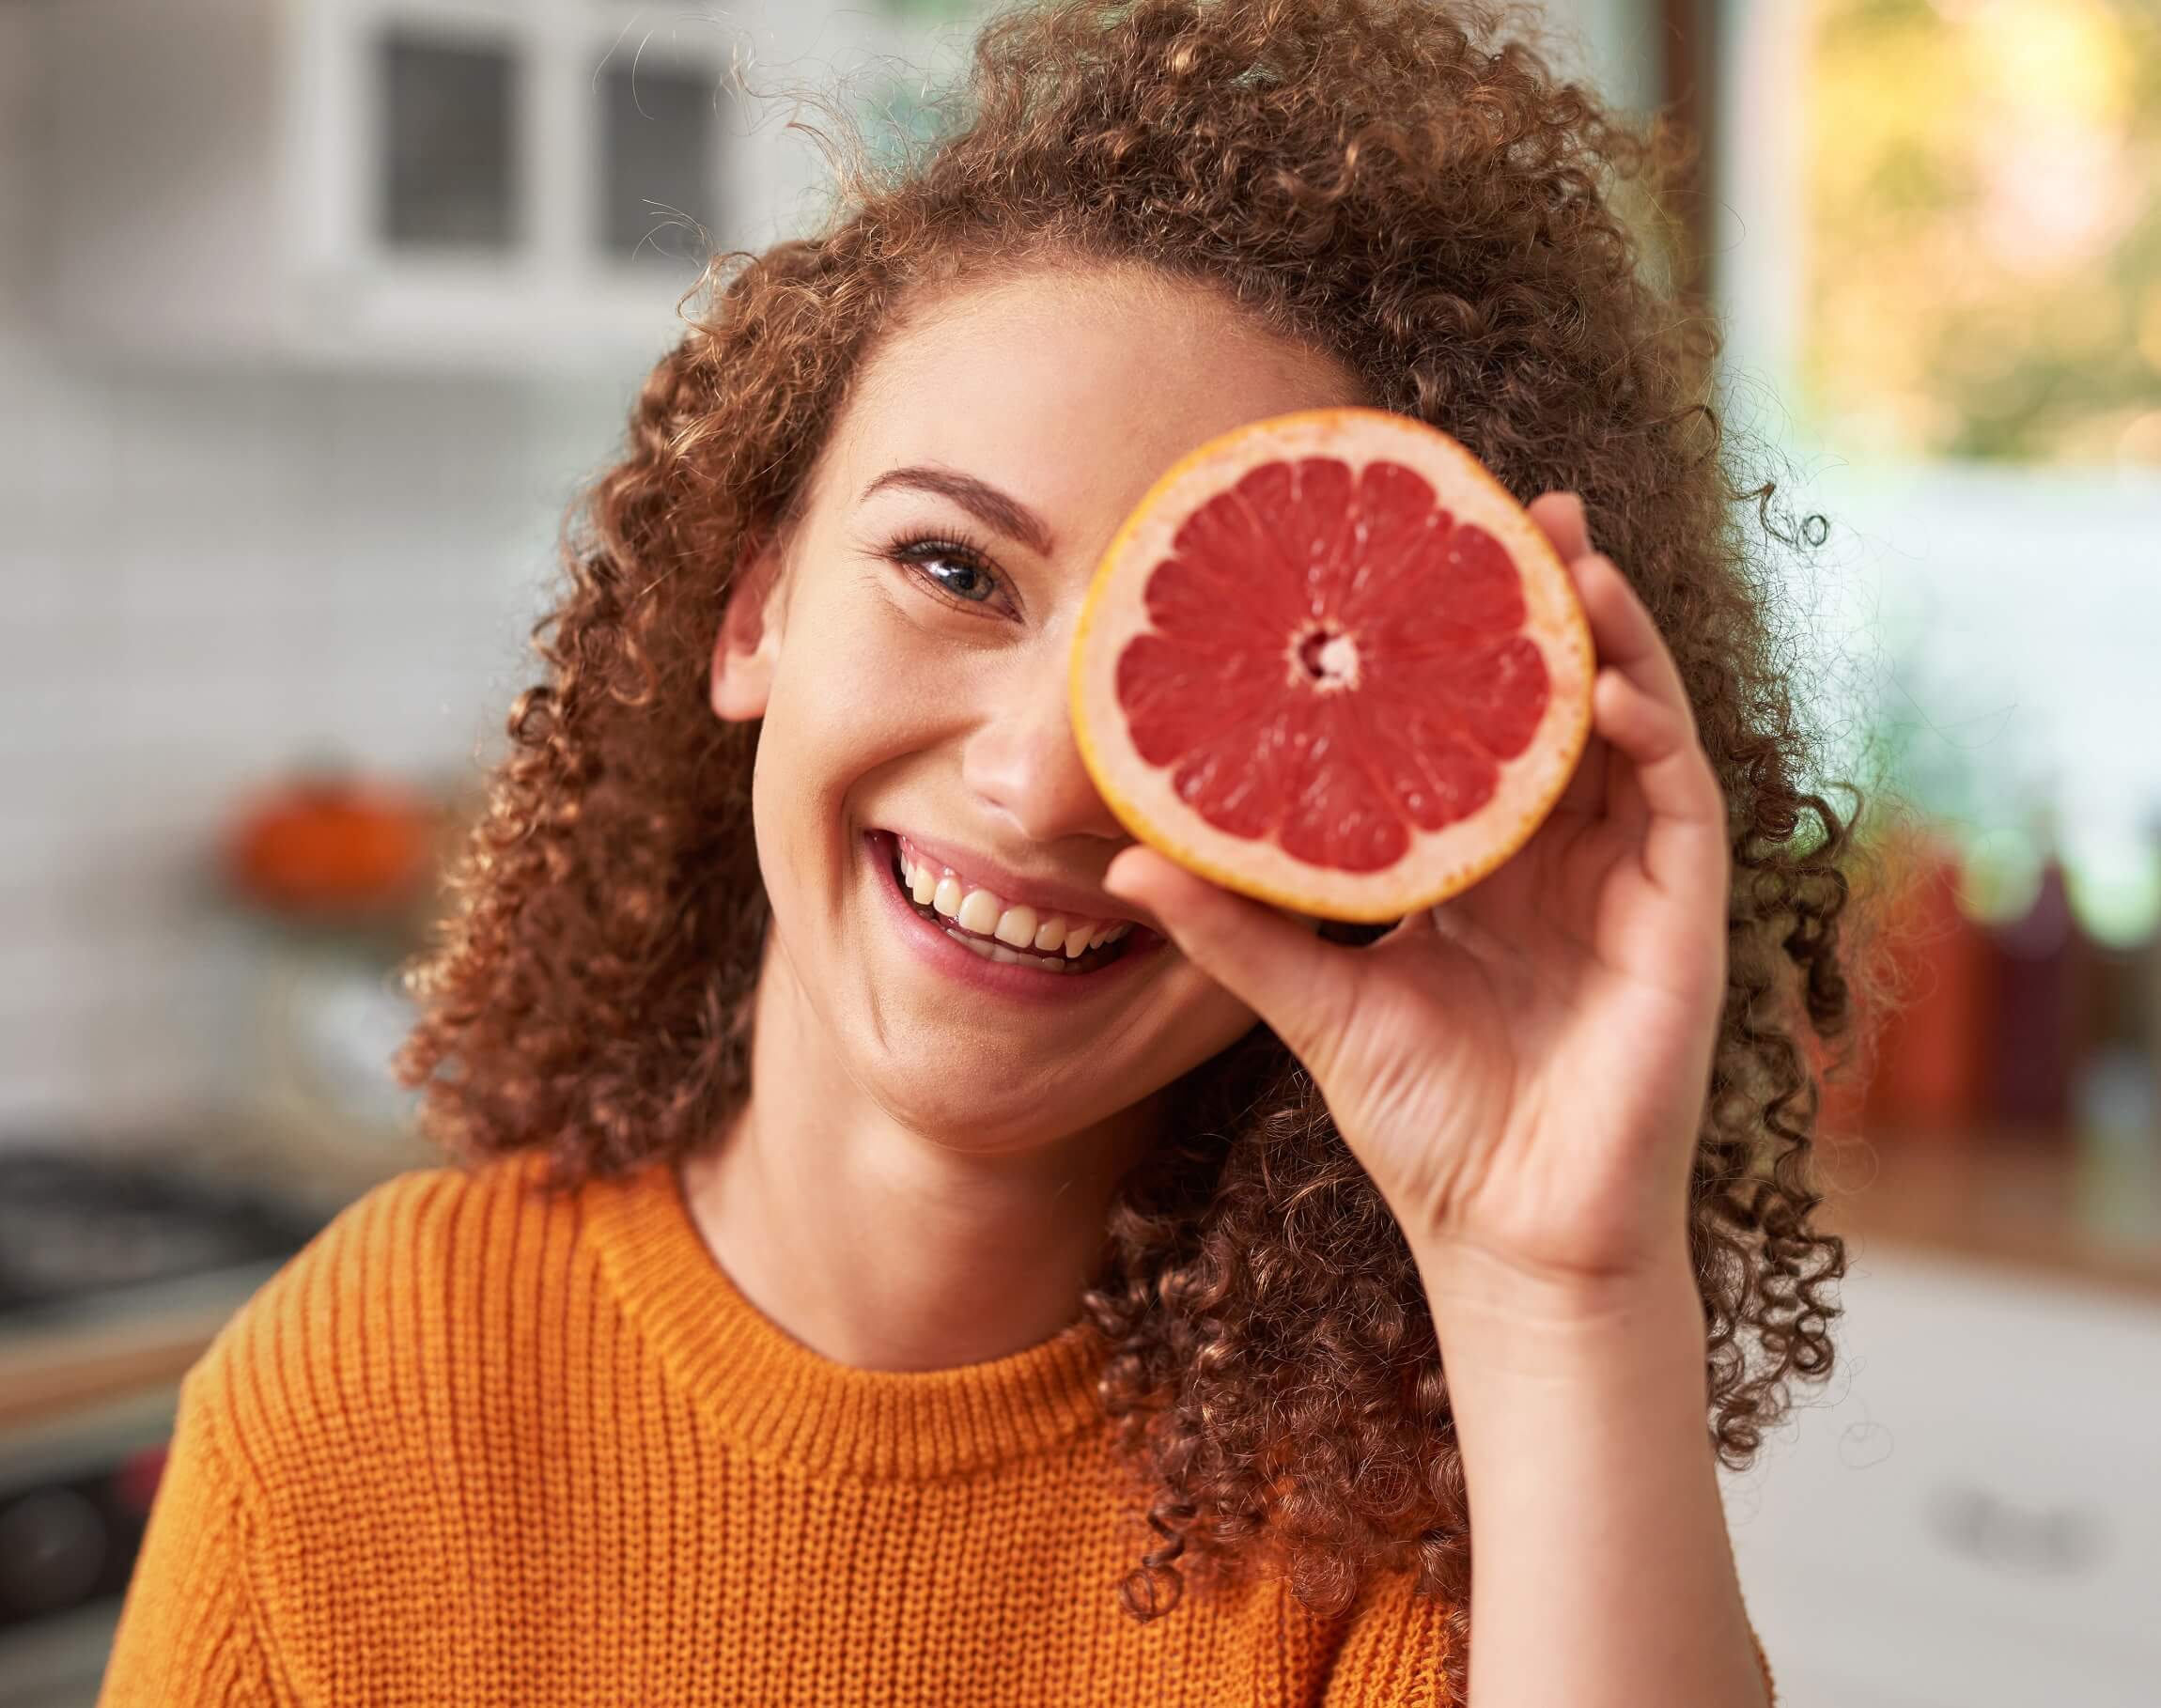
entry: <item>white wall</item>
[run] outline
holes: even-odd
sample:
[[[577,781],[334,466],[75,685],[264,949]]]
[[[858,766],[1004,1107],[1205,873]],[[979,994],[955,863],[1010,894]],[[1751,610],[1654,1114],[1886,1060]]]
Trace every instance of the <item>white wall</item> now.
[[[257,970],[250,939],[204,897],[212,840],[238,790],[318,753],[416,774],[459,767],[497,733],[511,692],[526,678],[524,633],[538,608],[561,511],[583,474],[609,457],[637,376],[609,387],[123,368],[48,347],[26,309],[37,253],[36,174],[51,171],[36,137],[27,8],[0,6],[0,620],[6,645],[0,701],[0,1142],[57,1128],[148,1126],[235,1093],[237,1016]]]

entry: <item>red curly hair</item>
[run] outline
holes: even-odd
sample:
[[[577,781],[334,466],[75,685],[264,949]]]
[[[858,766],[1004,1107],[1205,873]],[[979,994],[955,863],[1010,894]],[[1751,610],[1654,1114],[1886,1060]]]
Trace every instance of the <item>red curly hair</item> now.
[[[1663,291],[1624,198],[1656,219],[1687,151],[1663,123],[1634,127],[1566,80],[1501,8],[1459,0],[1059,0],[989,20],[935,136],[893,157],[839,149],[843,196],[818,234],[715,259],[689,330],[643,386],[621,458],[583,493],[565,536],[567,585],[534,636],[546,673],[517,698],[486,811],[451,878],[455,908],[440,941],[408,974],[423,1016],[397,1060],[431,1139],[461,1162],[539,1149],[552,1190],[709,1145],[748,1093],[746,1017],[769,915],[753,841],[750,781],[758,726],[717,721],[707,697],[713,635],[737,566],[759,539],[788,528],[865,354],[909,294],[1073,260],[1144,264],[1210,287],[1261,326],[1333,358],[1376,405],[1447,427],[1523,502],[1551,488],[1582,494],[1593,536],[1629,576],[1676,658],[1731,811],[1730,986],[1693,1175],[1690,1238],[1706,1324],[1712,1435],[1728,1466],[1745,1467],[1798,1381],[1828,1375],[1842,1242],[1811,1224],[1811,1144],[1827,1043],[1858,1044],[1847,909],[1854,829],[1807,781],[1816,746],[1796,716],[1765,574],[1749,560],[1740,510],[1772,533],[1770,481],[1744,489],[1708,393],[1718,333]],[[1420,1590],[1450,1598],[1457,1691],[1469,1643],[1469,1513],[1442,1356],[1410,1250],[1304,1072],[1265,1025],[1170,1088],[1163,1136],[1117,1190],[1085,1312],[1108,1344],[1101,1395],[1122,1449],[1144,1473],[1157,1537],[1118,1592],[1137,1619],[1170,1611],[1187,1568],[1238,1562],[1264,1535],[1285,1551],[1295,1593],[1315,1612],[1341,1611],[1375,1568],[1416,1568]]]

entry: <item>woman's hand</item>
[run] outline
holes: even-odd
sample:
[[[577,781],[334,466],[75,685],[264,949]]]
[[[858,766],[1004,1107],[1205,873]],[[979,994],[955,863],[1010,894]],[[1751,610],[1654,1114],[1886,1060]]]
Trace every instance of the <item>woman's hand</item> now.
[[[1598,658],[1591,738],[1566,790],[1530,842],[1472,887],[1360,949],[1318,939],[1308,923],[1199,878],[1143,846],[1122,851],[1108,868],[1107,888],[1150,910],[1183,953],[1266,1019],[1313,1075],[1338,1126],[1395,1214],[1431,1285],[1434,1266],[1464,1260],[1532,1283],[1591,1288],[1687,1267],[1687,1193],[1725,994],[1730,862],[1724,803],[1673,660],[1649,614],[1611,560],[1590,551],[1581,500],[1554,491],[1529,508],[1576,579]]]

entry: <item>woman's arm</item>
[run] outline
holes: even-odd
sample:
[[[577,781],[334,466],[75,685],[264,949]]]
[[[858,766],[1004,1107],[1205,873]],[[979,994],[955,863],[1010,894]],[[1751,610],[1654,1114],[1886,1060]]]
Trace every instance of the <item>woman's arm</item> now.
[[[1745,1612],[1719,1494],[1708,1428],[1704,1330],[1700,1297],[1685,1264],[1612,1287],[1563,1285],[1509,1274],[1473,1251],[1422,1256],[1421,1266],[1440,1341],[1469,1497],[1472,1542],[1471,1708],[1513,1708],[1565,1702],[1572,1708],[1639,1708],[1641,1703],[1763,1708],[1770,1701],[1765,1669]]]
[[[1589,739],[1558,800],[1521,848],[1472,885],[1358,950],[1324,941],[1275,910],[1203,880],[1145,847],[1120,851],[1104,887],[1141,900],[1192,960],[1252,1005],[1302,1061],[1419,1259],[1450,1383],[1471,1509],[1471,1708],[1578,1708],[1654,1702],[1664,1708],[1762,1708],[1765,1690],[1751,1654],[1710,1455],[1703,1318],[1687,1257],[1693,1168],[1726,1018],[1732,860],[1727,804],[1678,667],[1656,623],[1616,564],[1591,549],[1580,499],[1548,492],[1529,507],[1571,573],[1597,654]]]
[[[287,1700],[274,1684],[258,1630],[249,1573],[248,1521],[235,1469],[221,1439],[222,1421],[213,1409],[212,1353],[189,1372],[181,1386],[176,1425],[103,1675],[96,1708],[269,1708]]]

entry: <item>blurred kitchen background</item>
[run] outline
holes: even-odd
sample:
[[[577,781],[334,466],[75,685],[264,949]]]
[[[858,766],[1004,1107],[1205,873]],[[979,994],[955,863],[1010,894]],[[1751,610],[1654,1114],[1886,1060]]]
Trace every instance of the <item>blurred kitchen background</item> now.
[[[427,928],[438,860],[465,825],[547,602],[564,506],[614,452],[627,408],[709,248],[760,247],[818,217],[824,162],[790,117],[789,86],[838,87],[877,138],[924,135],[926,89],[959,65],[978,5],[900,0],[668,8],[564,0],[0,0],[0,567],[5,568],[0,1033],[0,1708],[89,1703],[171,1423],[175,1384],[222,1322],[331,1215],[381,1178],[431,1162],[385,1065],[411,1016],[393,971]],[[1821,1161],[1828,1221],[1851,1239],[1839,1373],[1727,1487],[1746,1590],[1789,1708],[2150,1706],[2161,1670],[2161,18],[2150,0],[1552,0],[1562,59],[1632,112],[1668,111],[1704,139],[1693,185],[1650,254],[1726,326],[1725,426],[1778,487],[1763,554],[1785,594],[1798,677],[1828,733],[1824,769],[1874,792],[1864,831],[1899,1007],[1877,1056],[1834,1081]]]

